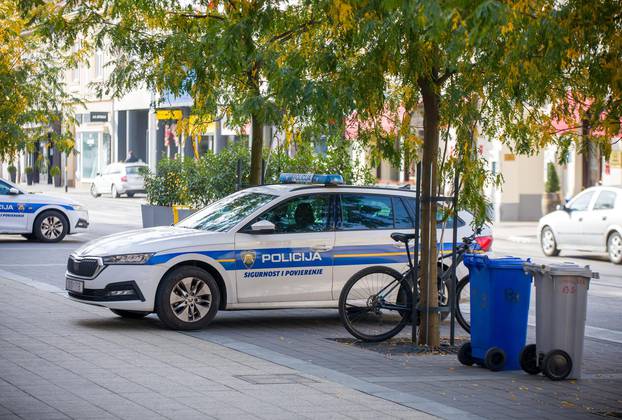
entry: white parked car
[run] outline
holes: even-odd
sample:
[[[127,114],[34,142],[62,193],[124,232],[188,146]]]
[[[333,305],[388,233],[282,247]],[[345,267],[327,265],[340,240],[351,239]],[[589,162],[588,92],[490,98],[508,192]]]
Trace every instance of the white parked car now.
[[[221,199],[173,226],[151,228],[116,234],[93,241],[78,249],[69,258],[65,282],[69,297],[80,302],[104,306],[123,317],[141,317],[154,311],[170,329],[196,329],[208,325],[219,310],[294,308],[337,308],[341,289],[351,276],[368,266],[383,265],[404,271],[407,262],[404,244],[394,242],[389,235],[395,231],[412,232],[414,225],[415,192],[407,190],[336,185],[332,183],[311,185],[291,184],[260,186],[243,190]],[[471,235],[472,215],[462,211],[457,220],[459,238]],[[452,221],[438,229],[439,238],[444,229],[444,249],[450,246]],[[485,228],[477,242],[487,249],[492,241],[490,229]]]
[[[114,199],[125,193],[128,197],[132,197],[137,193],[145,193],[144,178],[140,173],[140,168],[146,168],[147,164],[140,162],[127,163],[123,162],[107,165],[102,172],[98,173],[91,186],[90,192],[94,197],[98,197],[104,193],[110,193]]]
[[[559,255],[561,250],[569,250],[607,252],[611,261],[617,264],[622,264],[622,187],[597,186],[587,189],[576,196],[566,205],[559,206],[557,210],[541,218],[538,227],[538,234],[543,253],[548,256]]]
[[[59,242],[68,234],[78,233],[80,229],[88,228],[88,212],[82,205],[70,199],[25,192],[16,185],[4,179],[0,179],[0,234],[20,234],[30,240],[38,240],[44,242]]]

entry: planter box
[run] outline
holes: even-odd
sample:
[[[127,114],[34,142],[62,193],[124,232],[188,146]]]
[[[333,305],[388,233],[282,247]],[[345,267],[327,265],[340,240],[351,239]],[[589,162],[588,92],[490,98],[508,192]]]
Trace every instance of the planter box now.
[[[174,216],[173,207],[145,205],[141,205],[142,223],[144,228],[159,226],[169,226],[173,224],[174,220]],[[187,217],[197,210],[180,208],[177,210],[178,214],[178,221],[180,221]]]

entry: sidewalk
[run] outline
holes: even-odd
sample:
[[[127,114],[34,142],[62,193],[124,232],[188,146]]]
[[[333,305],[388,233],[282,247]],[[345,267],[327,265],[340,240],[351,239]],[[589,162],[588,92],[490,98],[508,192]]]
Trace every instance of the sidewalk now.
[[[529,244],[538,244],[537,233],[538,222],[499,222],[493,224],[493,236],[495,240],[503,240],[511,242]]]
[[[185,334],[162,329],[156,319],[150,317],[143,321],[128,321],[114,317],[106,309],[74,303],[61,294],[43,290],[12,280],[0,278],[0,370],[0,418],[47,419],[150,419],[173,418],[289,419],[296,418],[369,419],[392,418],[415,419],[432,417],[408,407],[360,392],[324,379]]]

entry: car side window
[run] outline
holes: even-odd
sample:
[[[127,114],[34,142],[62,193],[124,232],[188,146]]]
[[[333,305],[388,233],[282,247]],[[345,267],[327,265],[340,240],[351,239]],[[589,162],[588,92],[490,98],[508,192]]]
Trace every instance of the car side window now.
[[[616,201],[617,195],[614,191],[608,191],[604,190],[606,191],[601,191],[594,205],[593,210],[606,210],[613,209]]]
[[[0,195],[8,195],[11,187],[7,184],[1,181],[0,182]]]
[[[400,198],[394,197],[392,198],[395,217],[395,229],[408,229],[414,227],[414,222],[407,210],[403,202]]]
[[[339,225],[339,229],[344,230],[365,230],[388,229],[394,228],[393,206],[391,197],[372,194],[343,194],[341,197],[341,219]]]
[[[260,220],[266,220],[272,222],[275,226],[275,233],[299,233],[322,232],[331,230],[330,221],[330,195],[315,194],[299,196],[286,201],[267,211],[250,223],[250,225]]]
[[[578,211],[582,211],[587,210],[588,207],[594,193],[593,191],[588,191],[590,192],[585,192],[576,197],[570,204],[569,207],[570,210]]]
[[[447,215],[443,210],[439,208],[436,213],[436,225],[437,229],[453,229],[455,218],[451,215]],[[414,215],[416,210],[416,199],[412,198],[408,198],[406,201],[409,208],[412,214]],[[462,227],[466,224],[462,219],[458,217],[457,220],[457,227]]]

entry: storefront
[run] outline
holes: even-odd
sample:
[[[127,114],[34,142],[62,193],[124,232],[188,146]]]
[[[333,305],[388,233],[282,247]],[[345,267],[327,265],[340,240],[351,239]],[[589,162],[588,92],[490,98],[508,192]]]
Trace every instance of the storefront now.
[[[104,167],[112,162],[112,145],[110,131],[110,126],[107,112],[92,112],[77,115],[80,124],[76,129],[76,148],[78,152],[77,178],[82,182],[91,182]]]

